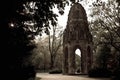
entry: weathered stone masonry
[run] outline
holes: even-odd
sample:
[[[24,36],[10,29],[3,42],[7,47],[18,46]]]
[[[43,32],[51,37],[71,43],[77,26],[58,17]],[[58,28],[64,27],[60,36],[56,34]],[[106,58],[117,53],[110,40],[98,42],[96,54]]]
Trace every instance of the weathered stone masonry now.
[[[86,74],[91,67],[92,63],[92,36],[90,32],[88,27],[88,23],[86,14],[85,10],[82,6],[81,4],[77,3],[76,3],[71,7],[70,11],[68,15],[68,19],[66,29],[64,30],[63,39],[63,51],[64,55],[63,66],[63,74],[75,74],[75,69],[76,71],[75,66],[76,66],[75,61],[75,51],[78,47],[81,51],[81,72]]]

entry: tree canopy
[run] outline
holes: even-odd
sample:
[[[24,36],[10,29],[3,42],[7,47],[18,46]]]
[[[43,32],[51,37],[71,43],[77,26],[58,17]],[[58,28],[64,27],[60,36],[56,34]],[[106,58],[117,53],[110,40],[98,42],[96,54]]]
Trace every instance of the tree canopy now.
[[[10,79],[17,80],[23,80],[19,78],[25,78],[26,76],[24,75],[24,69],[26,66],[24,65],[24,61],[25,61],[27,57],[31,55],[31,51],[34,47],[35,48],[33,40],[35,35],[41,35],[43,30],[46,33],[48,33],[50,28],[49,26],[52,25],[52,26],[56,26],[57,20],[57,16],[59,16],[55,14],[52,9],[55,7],[56,7],[59,9],[59,13],[62,14],[63,14],[63,12],[65,5],[69,3],[67,0],[50,0],[52,1],[46,0],[8,0],[3,0],[0,4],[0,11],[1,9],[0,16],[0,23],[1,47],[2,45],[1,50],[1,57],[3,57],[5,58],[0,61],[4,61],[2,63],[2,67],[9,75],[10,73]],[[27,76],[28,74],[29,73],[25,73]],[[13,77],[16,76],[17,78]]]

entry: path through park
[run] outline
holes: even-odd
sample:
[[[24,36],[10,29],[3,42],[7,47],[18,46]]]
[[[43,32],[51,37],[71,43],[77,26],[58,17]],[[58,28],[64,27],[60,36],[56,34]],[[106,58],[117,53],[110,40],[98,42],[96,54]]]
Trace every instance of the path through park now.
[[[82,75],[71,76],[69,75],[55,74],[41,73],[37,73],[36,78],[37,76],[37,80],[111,80],[108,78],[89,78],[88,76]]]

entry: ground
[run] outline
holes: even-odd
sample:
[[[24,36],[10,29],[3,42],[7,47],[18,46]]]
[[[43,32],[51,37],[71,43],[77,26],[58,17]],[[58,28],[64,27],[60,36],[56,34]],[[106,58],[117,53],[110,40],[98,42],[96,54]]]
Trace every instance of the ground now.
[[[111,80],[108,78],[90,78],[86,75],[82,75],[72,76],[68,75],[56,74],[40,73],[37,73],[36,78],[37,76],[37,80]]]

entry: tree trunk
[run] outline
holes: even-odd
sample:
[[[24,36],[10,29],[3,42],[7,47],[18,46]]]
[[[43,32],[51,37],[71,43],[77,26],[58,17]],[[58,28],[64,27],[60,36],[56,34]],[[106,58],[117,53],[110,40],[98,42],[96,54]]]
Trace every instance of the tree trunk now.
[[[51,71],[54,67],[54,60],[53,56],[51,56],[51,60],[50,67]]]

